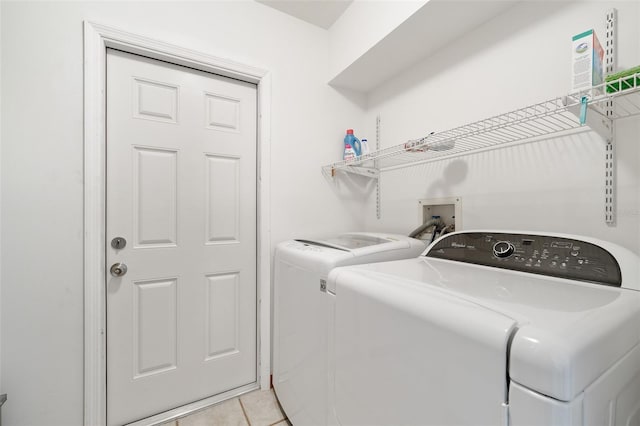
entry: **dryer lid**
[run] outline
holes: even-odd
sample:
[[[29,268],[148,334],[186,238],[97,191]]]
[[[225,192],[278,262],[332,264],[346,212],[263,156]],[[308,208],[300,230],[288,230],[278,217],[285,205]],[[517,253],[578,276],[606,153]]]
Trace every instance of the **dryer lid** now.
[[[337,235],[331,235],[323,238],[305,239],[297,239],[296,241],[311,245],[332,248],[338,250],[350,252],[357,256],[361,256],[376,253],[389,252],[395,250],[402,250],[408,254],[391,257],[395,259],[400,258],[405,258],[418,256],[425,248],[424,242],[404,235],[388,233],[350,232]]]
[[[374,236],[352,233],[354,234],[344,234],[319,240],[305,240],[299,239],[295,240],[312,245],[315,245],[332,248],[345,251],[387,243],[392,240]]]

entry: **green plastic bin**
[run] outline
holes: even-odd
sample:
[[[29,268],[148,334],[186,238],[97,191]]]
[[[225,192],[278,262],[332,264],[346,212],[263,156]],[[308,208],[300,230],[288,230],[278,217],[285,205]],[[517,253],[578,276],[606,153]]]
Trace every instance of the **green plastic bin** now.
[[[606,93],[614,93],[619,91],[623,91],[628,89],[636,87],[640,87],[640,66],[638,66],[633,68],[620,72],[607,76],[605,80],[607,82],[606,87]],[[616,81],[613,83],[608,83],[612,81]],[[635,78],[635,84],[633,83]]]

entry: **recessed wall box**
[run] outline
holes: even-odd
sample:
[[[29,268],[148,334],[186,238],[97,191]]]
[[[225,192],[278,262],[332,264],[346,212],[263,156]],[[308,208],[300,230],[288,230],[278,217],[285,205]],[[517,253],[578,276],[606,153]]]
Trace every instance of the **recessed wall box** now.
[[[423,199],[418,200],[419,209],[418,218],[421,224],[425,224],[434,217],[439,217],[448,228],[449,231],[457,231],[462,229],[461,197],[449,197],[445,198]],[[424,235],[418,238],[423,239]]]

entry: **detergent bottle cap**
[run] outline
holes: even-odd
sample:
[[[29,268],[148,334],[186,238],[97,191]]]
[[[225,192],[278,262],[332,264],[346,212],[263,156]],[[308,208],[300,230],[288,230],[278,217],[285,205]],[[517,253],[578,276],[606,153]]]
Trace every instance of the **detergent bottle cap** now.
[[[347,129],[347,134],[351,134],[355,133],[353,131],[353,129]]]

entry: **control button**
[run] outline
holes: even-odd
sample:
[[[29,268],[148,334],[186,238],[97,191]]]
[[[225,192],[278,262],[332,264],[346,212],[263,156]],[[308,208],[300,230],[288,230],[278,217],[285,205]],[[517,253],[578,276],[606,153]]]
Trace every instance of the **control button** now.
[[[549,264],[553,267],[557,266],[557,262],[555,261],[553,261]]]
[[[578,256],[579,252],[580,251],[575,250],[570,253],[570,254],[575,257],[576,256]]]
[[[496,257],[500,258],[504,258],[508,257],[514,253],[515,248],[511,242],[505,241],[500,241],[493,245],[493,253]]]
[[[567,264],[563,262],[560,266],[562,267],[560,268],[566,268]]]
[[[579,265],[580,263],[580,265],[584,263],[584,260],[583,259],[578,259],[577,261]]]

